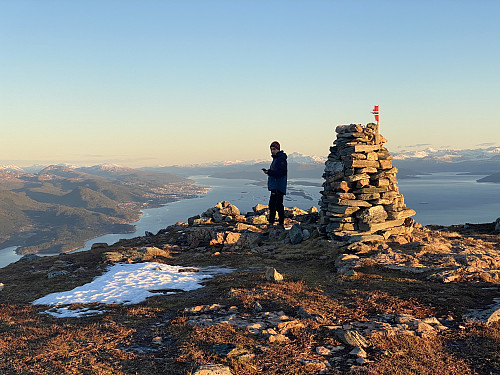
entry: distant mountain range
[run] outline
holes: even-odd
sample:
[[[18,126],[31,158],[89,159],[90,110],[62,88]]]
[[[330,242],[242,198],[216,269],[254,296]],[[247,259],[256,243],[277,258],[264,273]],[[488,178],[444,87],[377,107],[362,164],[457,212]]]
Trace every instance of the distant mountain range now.
[[[267,179],[260,169],[269,167],[271,159],[224,161],[186,165],[177,165],[150,167],[135,169],[125,167],[114,164],[106,164],[88,167],[76,167],[67,165],[49,166],[35,166],[21,168],[13,165],[5,166],[0,166],[0,171],[40,173],[48,172],[64,177],[77,178],[79,173],[82,178],[89,175],[93,178],[100,177],[116,177],[124,183],[128,182],[135,183],[142,179],[154,180],[158,183],[170,183],[190,176],[205,175],[213,177],[250,179],[259,181]],[[465,173],[488,176],[500,172],[500,147],[492,146],[472,149],[437,149],[429,148],[421,150],[412,149],[395,151],[389,150],[394,158],[393,163],[399,169],[398,178],[410,178],[431,173],[446,172]],[[321,178],[327,156],[310,156],[295,152],[288,155],[289,171],[289,178]],[[481,182],[496,182],[497,177],[481,179]]]
[[[431,173],[445,172],[466,173],[476,175],[491,175],[500,172],[500,148],[496,147],[488,147],[486,148],[469,149],[459,150],[449,149],[443,150],[429,149],[418,151],[402,151],[397,153],[393,153],[394,159],[393,164],[402,170],[409,171],[415,175]],[[481,182],[486,182],[487,179],[481,179]]]
[[[489,175],[500,172],[500,148],[496,147],[460,150],[439,150],[430,148],[418,151],[404,150],[390,153],[394,157],[393,165],[399,168],[398,178],[412,178],[431,173],[445,172],[466,173],[478,175]],[[268,168],[271,159],[266,160],[258,160],[240,161],[178,166],[148,167],[143,170],[166,172],[184,176],[207,175],[212,177],[260,180],[266,180],[260,168]],[[316,178],[321,179],[327,157],[309,156],[298,153],[292,153],[288,156],[289,178]]]
[[[75,168],[62,165],[52,165],[43,168],[36,173],[30,173],[14,166],[0,167],[0,248],[11,246],[21,246],[17,251],[21,253],[54,253],[67,251],[83,246],[84,241],[106,233],[124,233],[133,231],[133,226],[127,223],[138,220],[141,209],[155,206],[184,198],[191,197],[204,192],[204,188],[194,186],[193,181],[177,175],[107,165]]]

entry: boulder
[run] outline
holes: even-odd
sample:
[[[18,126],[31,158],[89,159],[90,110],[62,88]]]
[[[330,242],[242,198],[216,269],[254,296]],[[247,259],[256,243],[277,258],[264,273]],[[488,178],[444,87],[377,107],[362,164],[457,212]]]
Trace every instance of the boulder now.
[[[195,220],[200,218],[200,215],[195,215],[195,216],[188,218],[188,225],[192,226],[194,224]]]
[[[266,205],[260,204],[258,204],[252,208],[254,213],[259,214],[263,214],[269,207]]]
[[[268,222],[266,216],[267,215],[258,215],[260,216],[255,216],[251,217],[248,221],[255,225],[267,224]]]
[[[275,268],[271,267],[267,267],[266,270],[265,274],[266,280],[271,281],[278,282],[283,281],[283,275],[278,272]]]
[[[241,233],[233,232],[227,232],[227,234],[224,243],[226,245],[232,245],[236,244],[239,240],[241,236]]]
[[[299,224],[294,224],[288,233],[290,240],[291,244],[297,244],[301,242],[302,242],[304,236],[301,228]]]

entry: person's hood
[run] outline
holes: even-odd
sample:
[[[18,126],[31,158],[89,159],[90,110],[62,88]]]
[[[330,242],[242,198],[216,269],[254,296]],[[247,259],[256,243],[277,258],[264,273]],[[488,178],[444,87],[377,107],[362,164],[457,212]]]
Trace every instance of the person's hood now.
[[[283,153],[285,152],[281,150],[275,155],[271,155],[273,159],[274,158],[282,158],[287,159],[287,157],[286,153]]]

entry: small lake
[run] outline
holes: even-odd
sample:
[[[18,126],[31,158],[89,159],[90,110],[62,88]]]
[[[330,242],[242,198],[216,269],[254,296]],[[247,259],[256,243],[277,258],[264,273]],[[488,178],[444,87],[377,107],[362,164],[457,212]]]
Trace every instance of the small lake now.
[[[399,180],[400,193],[404,194],[406,206],[418,212],[413,218],[424,225],[434,224],[447,225],[469,223],[483,223],[495,221],[500,215],[500,184],[475,182],[484,176],[461,175],[454,173],[436,173],[415,178]],[[269,193],[265,184],[251,180],[213,178],[205,176],[190,176],[197,184],[211,187],[208,193],[196,198],[169,203],[161,207],[144,210],[139,221],[134,223],[137,228],[135,233],[123,234],[108,234],[87,241],[79,251],[89,250],[94,242],[114,243],[123,238],[131,238],[144,235],[146,231],[155,233],[179,221],[186,222],[188,218],[202,213],[219,202],[226,200],[237,206],[242,213],[250,212],[256,204],[268,204]],[[322,179],[311,179],[302,178],[289,180],[288,192],[283,203],[288,207],[295,206],[305,210],[317,205],[320,195]],[[0,268],[21,258],[15,252],[16,246],[0,250]]]

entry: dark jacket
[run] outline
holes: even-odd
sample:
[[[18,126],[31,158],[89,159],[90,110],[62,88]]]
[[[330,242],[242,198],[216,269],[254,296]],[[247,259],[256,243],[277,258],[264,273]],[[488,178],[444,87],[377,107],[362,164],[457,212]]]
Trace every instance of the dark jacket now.
[[[283,151],[279,151],[276,155],[272,155],[273,160],[267,173],[268,175],[268,190],[280,190],[284,194],[286,194],[287,178],[287,155]]]

